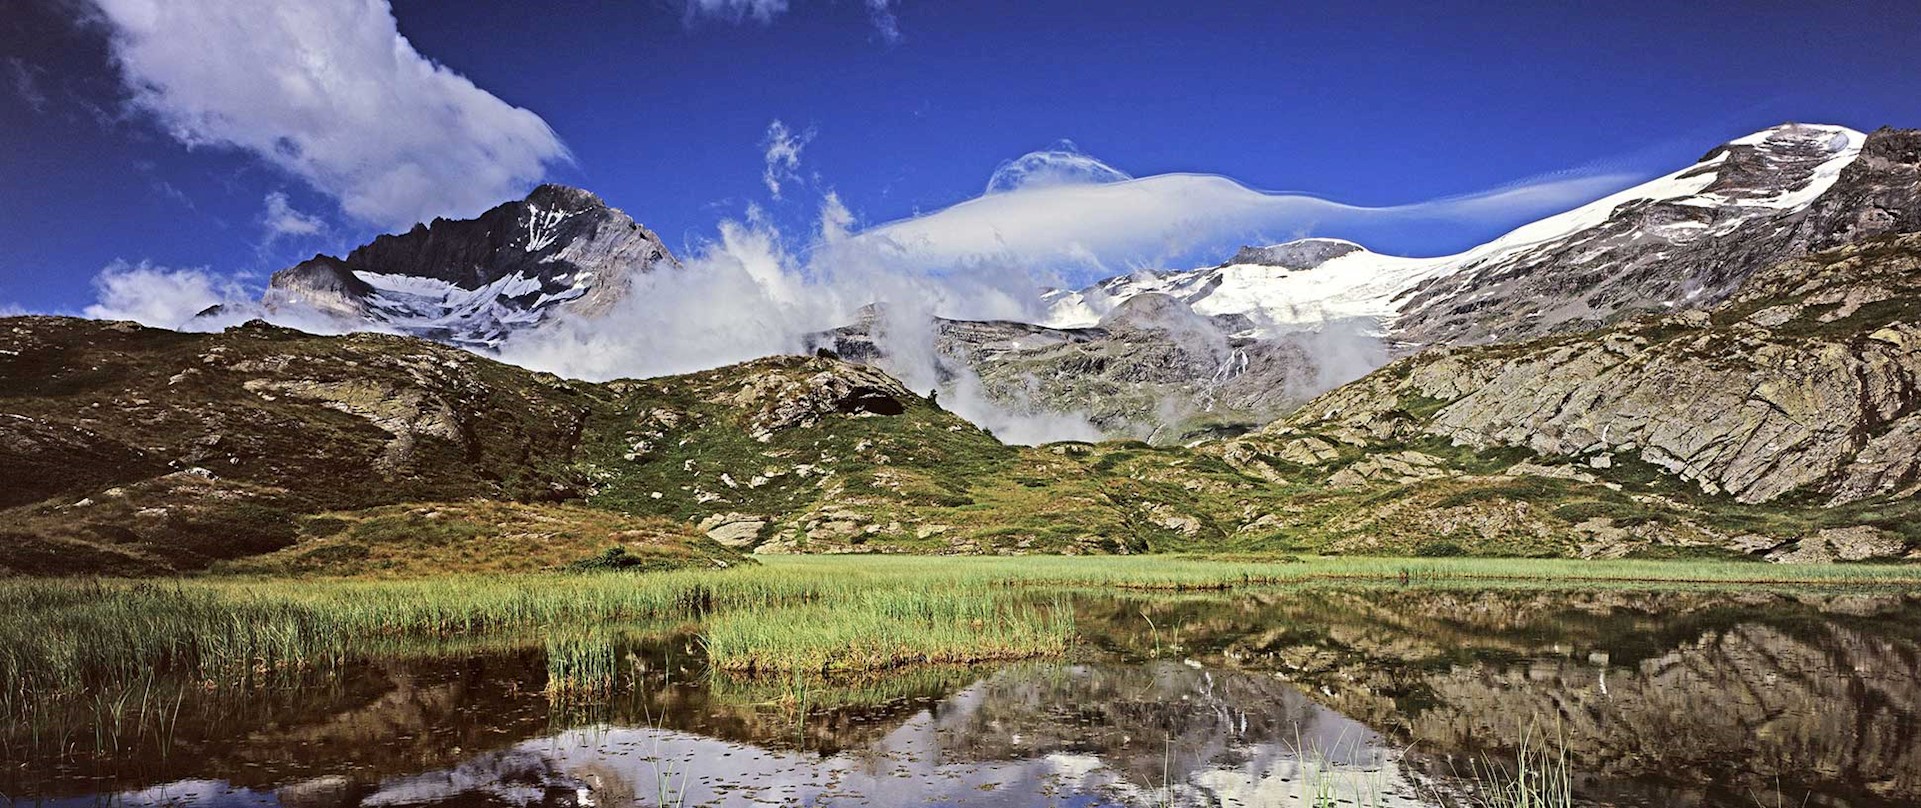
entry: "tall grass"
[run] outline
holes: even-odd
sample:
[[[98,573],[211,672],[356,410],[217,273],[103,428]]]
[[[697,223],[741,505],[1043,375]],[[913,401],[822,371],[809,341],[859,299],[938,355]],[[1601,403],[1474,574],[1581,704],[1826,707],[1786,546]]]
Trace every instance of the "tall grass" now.
[[[576,699],[605,700],[621,683],[616,644],[616,635],[604,627],[594,626],[583,630],[565,631],[545,637],[547,676],[545,691],[549,697],[563,702]]]
[[[1921,568],[1897,566],[1790,567],[1739,563],[1467,559],[1330,559],[1235,562],[1163,556],[1148,558],[795,557],[744,568],[638,574],[466,576],[396,581],[243,579],[204,578],[151,582],[44,580],[0,582],[0,703],[17,704],[50,691],[68,691],[166,673],[223,683],[254,684],[336,667],[346,660],[416,643],[503,636],[644,621],[702,620],[711,660],[727,670],[859,669],[926,661],[958,662],[1058,653],[1066,642],[1067,611],[1017,596],[1013,588],[1212,589],[1319,581],[1538,586],[1921,585]]]
[[[1065,654],[1073,633],[1072,610],[1063,600],[1040,606],[1006,591],[948,589],[932,591],[925,589],[887,589],[864,592],[848,600],[770,611],[753,610],[718,613],[705,622],[703,637],[709,663],[716,670],[740,673],[871,671],[915,664],[959,664]]]

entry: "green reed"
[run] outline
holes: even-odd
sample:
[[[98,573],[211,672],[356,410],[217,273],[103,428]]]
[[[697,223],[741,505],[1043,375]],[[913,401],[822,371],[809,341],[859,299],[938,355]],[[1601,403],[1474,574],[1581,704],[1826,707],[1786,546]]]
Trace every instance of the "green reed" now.
[[[604,700],[620,686],[622,679],[617,660],[616,635],[602,627],[591,627],[585,630],[560,631],[545,638],[547,677],[545,691],[549,697],[560,701],[581,700]]]
[[[0,708],[45,694],[134,681],[157,672],[221,684],[263,685],[338,667],[348,660],[401,647],[508,636],[530,637],[550,627],[581,628],[647,621],[701,621],[712,663],[727,670],[856,670],[923,662],[964,662],[1062,653],[1072,629],[1065,606],[1040,602],[1053,589],[1209,590],[1254,585],[1358,581],[1428,585],[1650,586],[1767,584],[1833,586],[1921,584],[1921,568],[1906,566],[1793,567],[1732,563],[1481,559],[1385,559],[1235,560],[1159,557],[795,557],[730,569],[648,573],[473,575],[397,581],[221,578],[208,577],[159,581],[19,580],[0,582]]]
[[[705,622],[702,637],[709,663],[715,670],[746,673],[867,671],[922,664],[957,664],[1063,655],[1073,636],[1072,610],[1063,600],[1039,605],[1006,590],[943,588],[868,591],[843,601],[775,610],[747,610],[718,613]]]

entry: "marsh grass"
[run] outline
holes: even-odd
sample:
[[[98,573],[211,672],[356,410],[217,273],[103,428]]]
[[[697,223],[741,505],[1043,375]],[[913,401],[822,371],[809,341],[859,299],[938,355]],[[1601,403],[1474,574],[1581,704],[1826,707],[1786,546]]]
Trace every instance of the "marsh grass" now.
[[[1921,568],[1909,566],[1789,566],[1699,561],[1327,558],[1296,561],[1186,557],[1043,557],[1007,558],[901,557],[793,557],[732,569],[645,573],[456,576],[409,580],[176,579],[163,582],[32,580],[0,581],[0,707],[12,708],[49,694],[103,690],[162,674],[219,685],[263,686],[334,670],[353,659],[502,637],[535,637],[621,624],[698,621],[711,665],[729,671],[843,671],[1059,655],[1071,642],[1072,614],[1060,597],[1081,590],[1209,591],[1249,586],[1365,582],[1387,585],[1712,587],[1762,585],[1832,587],[1921,585]]]
[[[549,698],[559,702],[579,700],[606,700],[624,683],[618,661],[617,634],[604,627],[593,626],[582,630],[563,631],[546,637],[544,642],[547,672],[545,691]]]
[[[716,670],[738,673],[871,671],[920,664],[956,664],[1056,656],[1066,653],[1074,632],[1072,609],[1062,600],[1040,605],[1006,589],[887,589],[864,592],[847,600],[769,611],[719,612],[704,623],[703,641],[709,664]]]

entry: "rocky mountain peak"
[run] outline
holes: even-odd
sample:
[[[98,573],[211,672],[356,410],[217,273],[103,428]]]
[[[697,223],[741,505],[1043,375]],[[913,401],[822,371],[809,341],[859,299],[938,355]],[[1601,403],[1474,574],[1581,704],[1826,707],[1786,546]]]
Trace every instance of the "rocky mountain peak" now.
[[[540,323],[550,312],[564,310],[588,316],[604,313],[625,293],[630,274],[677,263],[656,235],[590,191],[545,183],[520,200],[503,203],[470,220],[436,219],[401,234],[382,235],[339,258],[321,255],[273,275],[264,304],[270,308],[304,306],[332,316],[453,343],[483,347],[497,344],[514,330]]]
[[[1790,204],[1795,200],[1781,199],[1783,195],[1805,190],[1825,178],[1830,180],[1858,153],[1864,139],[1861,133],[1840,126],[1787,123],[1734,140],[1711,151],[1698,163],[1695,171],[1683,175],[1712,172],[1714,180],[1701,192],[1712,200],[1731,203]]]
[[[1220,266],[1247,265],[1269,266],[1295,270],[1305,270],[1319,266],[1330,260],[1365,250],[1361,245],[1344,239],[1311,237],[1268,246],[1244,246]]]
[[[538,186],[525,197],[524,204],[543,207],[575,213],[598,208],[609,208],[602,198],[588,190],[561,184],[547,183]]]

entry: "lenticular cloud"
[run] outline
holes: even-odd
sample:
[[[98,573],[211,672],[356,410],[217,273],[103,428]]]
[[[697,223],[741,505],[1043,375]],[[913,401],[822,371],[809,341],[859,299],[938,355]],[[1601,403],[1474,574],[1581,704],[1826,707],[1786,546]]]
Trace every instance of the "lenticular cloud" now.
[[[990,195],[1022,189],[1064,185],[1080,185],[1116,182],[1132,179],[1130,175],[1080,151],[1071,140],[1061,140],[1049,149],[1032,152],[1001,164],[990,177],[985,193]]]

